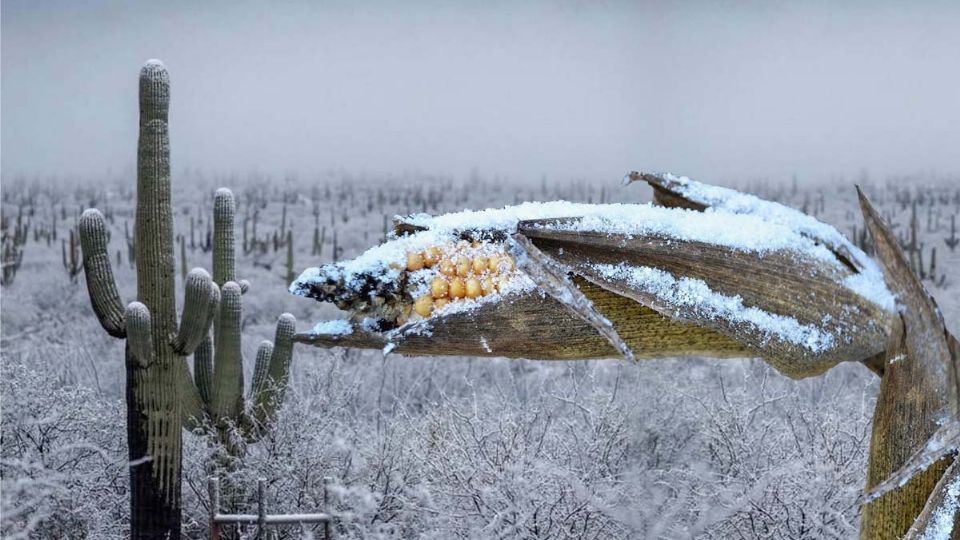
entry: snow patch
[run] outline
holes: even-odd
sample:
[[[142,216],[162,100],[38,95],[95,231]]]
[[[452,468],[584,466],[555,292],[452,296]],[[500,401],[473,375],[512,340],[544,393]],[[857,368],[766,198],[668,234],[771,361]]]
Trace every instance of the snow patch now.
[[[870,265],[864,265],[862,271],[848,276],[842,280],[841,284],[862,297],[878,305],[888,311],[894,312],[896,306],[895,297],[887,288],[883,278],[882,271],[872,259],[867,259]]]
[[[353,333],[353,328],[350,322],[346,320],[341,319],[339,320],[331,320],[318,323],[312,328],[312,333],[319,335],[349,335]]]
[[[663,178],[675,184],[669,187],[675,190],[687,198],[708,205],[706,213],[719,212],[753,215],[767,222],[784,226],[806,236],[821,239],[833,248],[842,247],[855,259],[855,263],[861,268],[861,272],[844,279],[843,284],[861,296],[890,311],[894,309],[895,300],[885,284],[880,266],[832,226],[800,211],[778,203],[761,199],[753,195],[726,188],[702,183],[685,176],[679,176],[668,173],[661,173]]]

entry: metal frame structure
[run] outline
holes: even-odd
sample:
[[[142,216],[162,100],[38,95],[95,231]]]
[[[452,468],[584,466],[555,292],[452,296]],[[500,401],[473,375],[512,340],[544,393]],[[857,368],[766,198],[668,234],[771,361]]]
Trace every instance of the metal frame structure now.
[[[266,479],[262,478],[258,479],[257,494],[257,514],[220,514],[220,482],[218,477],[209,477],[208,482],[208,491],[210,500],[209,523],[211,540],[221,540],[221,528],[225,525],[243,525],[252,524],[258,526],[256,539],[265,539],[266,528],[271,525],[277,526],[310,523],[323,523],[322,539],[327,540],[333,540],[335,532],[334,522],[335,518],[330,511],[330,493],[329,486],[332,481],[331,477],[323,477],[323,513],[293,514],[266,514]]]

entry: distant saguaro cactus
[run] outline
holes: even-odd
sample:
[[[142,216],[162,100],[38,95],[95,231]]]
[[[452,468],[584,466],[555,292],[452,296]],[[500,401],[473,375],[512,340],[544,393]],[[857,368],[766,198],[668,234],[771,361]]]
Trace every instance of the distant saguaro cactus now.
[[[123,308],[110,264],[107,223],[98,209],[87,209],[80,219],[80,235],[87,286],[93,308],[103,328],[113,337],[126,338],[127,413],[131,487],[131,538],[180,538],[182,426],[208,421],[218,425],[233,422],[253,427],[252,434],[269,418],[283,393],[267,380],[256,383],[250,401],[256,404],[251,415],[242,398],[243,384],[240,332],[241,293],[248,284],[234,281],[233,198],[228,189],[218,190],[213,211],[217,228],[212,277],[200,267],[190,271],[185,278],[185,301],[178,326],[176,310],[174,233],[171,202],[168,122],[169,76],[162,62],[149,60],[140,73],[140,134],[138,148],[137,197],[135,236],[138,300]],[[286,313],[278,319],[275,348],[268,340],[261,344],[256,371],[266,373],[278,384],[285,385],[291,356],[295,319]],[[194,354],[195,373],[192,380],[184,357]],[[211,342],[210,327],[216,320],[215,347]]]
[[[82,270],[82,262],[78,254],[78,245],[74,229],[69,229],[69,242],[65,239],[62,240],[62,261],[64,268],[67,272],[68,276],[72,282],[76,282],[77,276]]]

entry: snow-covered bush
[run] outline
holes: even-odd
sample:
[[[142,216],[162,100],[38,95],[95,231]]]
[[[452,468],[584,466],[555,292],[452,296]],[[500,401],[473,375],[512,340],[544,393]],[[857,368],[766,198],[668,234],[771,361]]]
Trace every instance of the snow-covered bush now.
[[[322,477],[331,475],[344,537],[369,538],[423,537],[444,538],[508,537],[557,538],[692,536],[707,538],[748,537],[847,538],[858,530],[858,510],[853,501],[861,488],[875,383],[862,366],[840,366],[822,378],[799,382],[785,380],[759,361],[706,362],[696,360],[649,362],[633,365],[614,362],[541,363],[465,360],[458,375],[446,359],[379,359],[377,354],[340,351],[320,354],[300,354],[294,392],[269,437],[251,447],[238,470],[209,471],[207,465],[218,448],[202,437],[189,438],[185,468],[186,504],[197,533],[205,523],[206,474],[229,475],[233,484],[247,486],[250,508],[257,477],[268,478],[271,509],[306,512],[322,509]],[[284,533],[297,538],[299,528]]]
[[[2,458],[0,462],[0,517],[0,529],[5,538],[48,538],[67,537],[122,538],[128,512],[128,490],[126,450],[122,436],[124,423],[122,404],[117,400],[104,399],[86,387],[65,385],[47,373],[26,367],[14,360],[4,358],[0,380],[0,391],[3,397],[2,422]]]

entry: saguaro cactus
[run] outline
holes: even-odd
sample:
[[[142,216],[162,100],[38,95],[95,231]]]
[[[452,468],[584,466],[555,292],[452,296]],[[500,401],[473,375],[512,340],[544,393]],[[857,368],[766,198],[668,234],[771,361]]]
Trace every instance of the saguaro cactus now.
[[[283,396],[283,390],[287,382],[296,320],[291,314],[282,314],[277,322],[275,344],[266,340],[260,344],[254,370],[254,379],[247,400],[243,399],[244,384],[241,351],[241,323],[242,297],[250,288],[249,281],[236,279],[235,237],[235,201],[231,190],[223,188],[217,191],[214,202],[213,280],[223,284],[213,339],[207,334],[194,356],[194,379],[203,401],[205,414],[222,428],[229,422],[241,428],[245,437],[251,441],[257,440],[263,426],[270,420]]]
[[[185,301],[178,326],[176,310],[174,240],[170,188],[169,138],[168,133],[169,75],[161,62],[149,61],[140,72],[140,134],[138,148],[137,197],[135,236],[138,300],[123,307],[113,276],[107,249],[108,229],[103,215],[96,209],[85,210],[80,221],[80,233],[87,286],[93,308],[103,328],[113,337],[126,338],[127,408],[131,488],[131,538],[180,538],[180,510],[182,429],[184,422],[239,420],[246,412],[241,399],[243,386],[239,320],[241,284],[234,281],[233,238],[233,200],[229,190],[219,190],[214,212],[218,227],[214,264],[214,281],[204,269],[195,268],[185,278]],[[261,350],[270,349],[272,353],[259,360],[276,381],[285,383],[291,354],[295,319],[285,313],[278,322],[275,348],[269,341],[261,345]],[[259,404],[256,425],[262,425],[277,401],[253,395],[252,401]],[[216,357],[211,354],[210,326],[217,320]],[[192,381],[185,357],[194,354],[195,372]],[[260,383],[265,389],[274,385]]]

